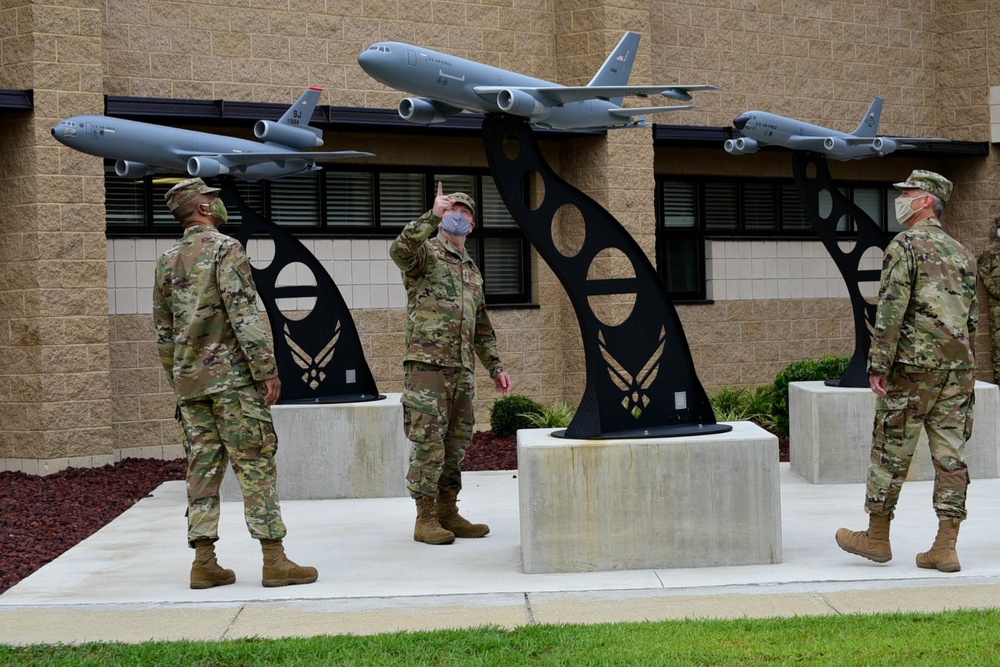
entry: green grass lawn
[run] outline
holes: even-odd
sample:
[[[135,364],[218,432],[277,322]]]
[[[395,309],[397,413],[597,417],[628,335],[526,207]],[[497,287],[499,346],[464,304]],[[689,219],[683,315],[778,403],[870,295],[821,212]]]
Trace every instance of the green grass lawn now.
[[[306,639],[244,640],[217,642],[155,642],[140,644],[90,644],[78,646],[0,647],[0,665],[106,665],[261,666],[265,665],[452,666],[476,665],[510,667],[521,665],[709,665],[716,666],[797,665],[881,665],[897,667],[924,665],[1000,665],[1000,610],[918,614],[851,615],[724,621],[675,621],[589,625],[539,625],[509,629],[490,627],[465,630],[386,634],[370,636],[331,636]]]

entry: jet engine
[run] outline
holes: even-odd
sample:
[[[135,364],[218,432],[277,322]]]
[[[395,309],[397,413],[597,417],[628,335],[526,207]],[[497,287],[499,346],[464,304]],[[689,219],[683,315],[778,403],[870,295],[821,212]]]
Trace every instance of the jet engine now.
[[[847,143],[842,139],[834,137],[828,137],[823,140],[823,147],[825,151],[830,152],[836,151],[841,152],[847,151],[849,147]]]
[[[398,112],[401,118],[408,121],[416,123],[438,123],[446,121],[446,114],[441,111],[430,101],[420,98],[403,98],[398,105]]]
[[[204,157],[191,157],[186,164],[188,174],[193,177],[212,177],[229,173],[229,167],[212,158]]]
[[[879,156],[883,156],[893,152],[897,149],[898,146],[896,141],[890,138],[876,137],[871,144],[872,148]]]
[[[320,129],[306,126],[293,126],[259,119],[254,126],[254,135],[259,139],[297,149],[309,149],[324,145]]]
[[[147,164],[122,160],[118,160],[115,164],[115,172],[119,177],[140,178],[153,173],[154,169]]]
[[[506,113],[518,116],[534,119],[543,119],[549,115],[549,108],[541,103],[533,96],[519,89],[503,89],[498,94],[496,100],[497,106]]]
[[[758,142],[751,138],[739,137],[741,138],[725,140],[724,149],[729,153],[733,155],[739,155],[755,153],[759,150],[759,146]]]

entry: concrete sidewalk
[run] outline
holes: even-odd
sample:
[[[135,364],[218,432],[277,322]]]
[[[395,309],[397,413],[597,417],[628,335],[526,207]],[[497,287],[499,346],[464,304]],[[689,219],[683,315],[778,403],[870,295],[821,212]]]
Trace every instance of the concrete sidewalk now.
[[[937,526],[931,507],[932,482],[907,482],[892,528],[894,560],[881,566],[841,551],[832,539],[837,527],[864,528],[863,485],[809,485],[781,464],[783,563],[774,565],[528,575],[521,573],[517,483],[515,472],[466,473],[462,509],[471,519],[489,522],[493,531],[487,538],[434,547],[412,541],[414,510],[410,498],[284,502],[283,513],[290,532],[285,545],[292,560],[319,568],[320,580],[312,585],[267,589],[260,586],[260,550],[245,530],[240,503],[224,503],[218,555],[222,564],[237,571],[237,584],[195,592],[186,586],[193,552],[184,543],[184,483],[169,482],[94,535],[0,596],[0,643],[15,644],[100,641],[197,640],[373,633],[493,625],[510,627],[535,623],[588,623],[689,618],[730,618],[983,608],[1000,605],[1000,480],[975,480],[970,488],[969,519],[963,525],[958,546],[964,570],[952,575],[916,568],[913,557],[931,545]]]

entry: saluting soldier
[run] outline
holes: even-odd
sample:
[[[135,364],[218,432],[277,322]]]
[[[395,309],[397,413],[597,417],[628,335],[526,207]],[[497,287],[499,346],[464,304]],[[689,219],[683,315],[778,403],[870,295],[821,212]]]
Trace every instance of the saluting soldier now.
[[[160,359],[177,398],[187,457],[188,543],[196,552],[190,575],[190,588],[203,589],[235,583],[235,573],[218,565],[215,552],[220,514],[220,490],[228,458],[243,493],[246,524],[252,536],[261,542],[263,554],[262,584],[266,587],[313,583],[318,577],[316,568],[299,566],[286,558],[281,541],[286,534],[277,494],[275,457],[278,442],[271,421],[270,407],[279,400],[281,387],[271,340],[257,308],[257,294],[246,253],[240,243],[217,230],[229,216],[216,188],[209,187],[199,178],[183,180],[165,194],[166,203],[185,231],[180,241],[160,257],[156,267],[153,309]]]
[[[390,248],[390,255],[401,271],[408,299],[404,372],[404,430],[412,444],[406,486],[418,509],[413,540],[430,544],[448,544],[459,538],[480,538],[489,533],[488,525],[469,522],[457,512],[457,498],[462,486],[460,465],[472,440],[474,424],[474,355],[478,356],[493,378],[497,392],[507,393],[512,383],[502,366],[496,336],[485,307],[482,275],[465,249],[466,237],[474,229],[475,203],[471,196],[458,192],[445,196],[440,182],[432,209],[406,226]]]
[[[916,555],[917,566],[955,573],[962,568],[955,548],[960,524],[966,517],[966,497],[969,477],[963,449],[972,432],[975,364],[972,342],[978,320],[975,256],[943,230],[939,219],[952,192],[952,183],[937,173],[915,169],[906,181],[894,185],[902,191],[895,202],[896,218],[908,228],[894,238],[885,251],[874,332],[868,363],[871,390],[877,394],[870,467],[867,475],[865,508],[870,520],[868,531],[837,530],[836,540],[841,549],[882,564],[892,558],[889,536],[890,523],[922,428],[926,429],[935,472],[933,506],[940,525],[931,550]]]

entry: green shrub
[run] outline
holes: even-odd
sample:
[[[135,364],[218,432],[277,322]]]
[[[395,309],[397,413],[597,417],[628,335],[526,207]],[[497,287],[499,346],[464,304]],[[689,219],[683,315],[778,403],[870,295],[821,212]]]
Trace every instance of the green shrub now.
[[[744,421],[751,421],[765,428],[771,427],[774,423],[773,387],[769,385],[752,388],[736,388],[725,386],[718,388],[709,398],[717,420],[721,422]]]
[[[542,413],[525,413],[520,416],[524,416],[533,428],[564,428],[568,427],[575,413],[575,408],[571,406],[565,401],[561,401],[549,406],[542,406]]]
[[[775,426],[784,434],[788,434],[789,422],[788,405],[789,383],[803,381],[824,381],[839,378],[845,373],[850,361],[849,357],[841,357],[830,355],[826,355],[819,360],[805,360],[791,363],[777,375],[773,387],[773,397]]]
[[[515,435],[518,429],[533,428],[532,424],[529,420],[528,415],[541,415],[544,409],[542,405],[525,395],[512,394],[503,397],[495,401],[490,410],[490,425],[494,434],[500,436],[508,436]]]

